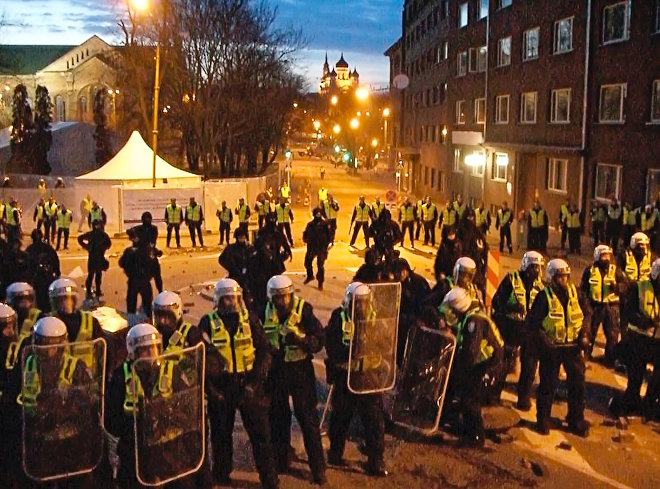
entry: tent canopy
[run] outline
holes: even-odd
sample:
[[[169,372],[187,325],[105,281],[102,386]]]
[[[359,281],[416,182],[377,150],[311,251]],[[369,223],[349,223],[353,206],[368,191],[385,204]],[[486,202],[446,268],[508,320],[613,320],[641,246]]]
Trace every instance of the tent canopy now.
[[[76,177],[76,180],[97,181],[117,181],[152,180],[153,151],[145,142],[138,131],[134,131],[122,149],[110,160],[100,168],[86,174]],[[176,168],[157,155],[156,162],[156,178],[160,180],[165,179],[196,179],[200,182],[201,176]]]

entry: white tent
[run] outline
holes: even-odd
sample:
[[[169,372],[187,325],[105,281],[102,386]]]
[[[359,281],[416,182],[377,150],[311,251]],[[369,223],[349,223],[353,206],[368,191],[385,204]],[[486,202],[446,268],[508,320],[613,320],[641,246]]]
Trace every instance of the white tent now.
[[[152,187],[153,157],[153,151],[145,142],[138,131],[134,131],[124,146],[113,158],[100,168],[86,174],[76,177],[77,183],[82,186],[93,185],[100,183],[104,185],[118,185],[122,187],[139,188],[148,188]],[[201,187],[201,176],[182,170],[173,166],[157,155],[156,162],[156,183],[159,188],[182,188]]]

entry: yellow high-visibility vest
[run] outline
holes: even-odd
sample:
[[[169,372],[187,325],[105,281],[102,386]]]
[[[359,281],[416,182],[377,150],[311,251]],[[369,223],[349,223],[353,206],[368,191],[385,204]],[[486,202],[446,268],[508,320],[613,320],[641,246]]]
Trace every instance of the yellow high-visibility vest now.
[[[337,212],[334,208],[330,201],[325,201],[324,204],[324,209],[326,217],[329,220],[336,219],[337,217]]]
[[[67,209],[66,212],[58,211],[57,216],[57,229],[69,229],[72,219],[72,214],[71,210]]]
[[[584,316],[578,301],[578,297],[575,285],[569,284],[568,292],[569,298],[567,305],[567,311],[565,311],[559,299],[554,292],[551,286],[544,287],[544,291],[547,297],[548,303],[548,313],[542,323],[543,330],[557,343],[571,343],[576,341],[582,327]]]
[[[302,312],[305,301],[294,295],[292,311],[287,319],[281,324],[275,307],[269,300],[266,306],[264,326],[264,330],[269,341],[272,347],[278,350],[281,349],[281,339],[290,332],[301,338],[305,337],[304,332],[299,327],[302,316]],[[308,354],[296,345],[285,345],[285,362],[293,362],[306,359]]]
[[[356,217],[355,221],[358,222],[368,222],[369,218],[369,208],[370,207],[365,204],[362,208],[358,203],[355,207],[356,213]]]
[[[616,267],[614,264],[610,264],[606,275],[603,277],[601,273],[600,268],[595,265],[590,266],[590,275],[589,279],[590,289],[590,296],[593,301],[599,303],[615,303],[619,302],[619,297],[616,291]]]
[[[406,206],[404,205],[400,207],[400,211],[401,221],[404,222],[409,222],[414,220],[414,209],[412,205]]]
[[[579,212],[573,212],[568,214],[566,221],[567,228],[571,229],[575,229],[580,227],[580,216]]]
[[[17,226],[18,224],[16,220],[14,212],[17,208],[10,204],[7,204],[6,209],[6,213],[5,215],[7,224],[10,226]]]
[[[181,218],[181,212],[180,207],[173,207],[172,204],[168,204],[166,208],[168,219],[168,224],[180,224]],[[92,222],[94,219],[93,215],[95,210],[92,210]]]
[[[43,205],[38,205],[37,208],[37,220],[41,221],[44,218],[45,210]]]
[[[436,208],[435,204],[431,204],[429,205],[425,204],[421,206],[422,218],[424,222],[428,222],[434,219],[434,218],[436,214]]]
[[[651,269],[651,256],[650,251],[646,253],[638,267],[634,254],[631,249],[626,249],[626,265],[624,271],[629,280],[636,281],[649,280]]]
[[[246,204],[241,205],[237,209],[238,219],[239,223],[243,223],[249,221],[249,218],[247,217],[248,207]]]
[[[530,212],[531,223],[531,227],[537,229],[535,228],[543,227],[545,223],[545,210],[541,209],[537,211],[533,209]]]
[[[188,205],[186,211],[186,219],[193,222],[200,222],[201,220],[201,206],[199,205],[191,206],[193,205]]]
[[[231,221],[230,215],[231,211],[229,208],[225,208],[219,210],[220,215],[219,216],[221,221],[225,223],[230,223]]]
[[[381,202],[379,203],[374,202],[372,206],[372,211],[375,219],[378,219],[379,216],[382,211],[385,207],[385,204]]]
[[[319,189],[318,194],[319,201],[322,202],[327,201],[328,197],[328,190],[324,187],[323,187]]]
[[[277,222],[278,224],[285,223],[290,223],[290,208],[289,204],[285,204],[285,206],[279,205],[277,207]]]
[[[488,223],[488,210],[486,209],[481,209],[483,210],[476,209],[475,214],[475,223],[476,227],[480,227],[483,225],[487,225]]]
[[[249,316],[247,310],[243,309],[240,315],[240,322],[233,341],[234,347],[234,351],[232,356],[231,340],[230,335],[216,311],[208,314],[211,328],[211,343],[218,351],[225,361],[227,373],[240,373],[252,371],[255,359],[255,348],[253,342],[249,320]]]

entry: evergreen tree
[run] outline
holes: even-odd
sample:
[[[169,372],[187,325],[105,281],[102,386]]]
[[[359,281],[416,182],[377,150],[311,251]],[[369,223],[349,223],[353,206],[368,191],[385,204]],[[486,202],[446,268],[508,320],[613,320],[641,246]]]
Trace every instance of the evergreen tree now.
[[[32,110],[28,99],[27,88],[22,84],[18,84],[14,90],[12,105],[12,128],[10,138],[11,158],[9,164],[10,171],[21,172],[32,172],[32,164],[31,160],[32,154],[33,132],[34,128]]]
[[[34,172],[38,174],[50,174],[51,168],[48,162],[48,152],[52,143],[52,137],[51,128],[53,105],[47,88],[38,84],[36,91],[34,122],[33,165]]]
[[[96,144],[96,150],[95,154],[96,162],[99,167],[106,163],[112,157],[112,153],[110,141],[110,134],[107,125],[107,116],[105,111],[106,105],[106,90],[101,89],[94,96],[93,116],[96,127],[94,137]]]

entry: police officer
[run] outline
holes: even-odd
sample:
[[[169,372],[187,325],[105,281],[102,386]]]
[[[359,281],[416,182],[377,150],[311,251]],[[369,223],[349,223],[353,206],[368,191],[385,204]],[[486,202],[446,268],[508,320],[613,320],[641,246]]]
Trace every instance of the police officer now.
[[[499,230],[500,234],[499,249],[500,253],[504,252],[505,240],[510,255],[512,252],[511,225],[513,221],[513,214],[506,201],[504,201],[502,207],[498,210],[497,214],[495,227]]]
[[[581,254],[581,241],[580,237],[583,229],[583,216],[579,209],[574,205],[570,205],[568,209],[568,213],[566,216],[566,226],[569,238],[569,252],[572,254]]]
[[[289,186],[285,181],[279,188],[280,200],[284,199],[283,200],[288,203],[290,200],[291,190]]]
[[[318,401],[315,384],[316,380],[312,363],[312,355],[320,351],[323,346],[323,330],[309,303],[295,295],[292,281],[285,275],[276,275],[269,280],[267,286],[268,301],[264,313],[264,329],[271,346],[273,357],[273,362],[268,381],[268,392],[272,401],[270,420],[273,445],[280,472],[288,470],[291,423],[291,413],[289,405],[289,396],[293,401],[294,413],[301,428],[314,483],[325,484],[325,462],[321,442],[318,416],[316,410]]]
[[[189,204],[186,209],[185,220],[190,232],[191,240],[193,248],[196,246],[196,234],[199,239],[200,247],[204,247],[203,239],[202,224],[204,220],[204,216],[202,206],[197,203],[196,202],[194,197],[190,197]]]
[[[484,447],[485,435],[481,410],[489,388],[499,376],[502,360],[504,344],[496,325],[483,311],[473,308],[473,303],[469,292],[461,287],[455,287],[444,297],[443,304],[445,310],[450,310],[456,319],[453,329],[457,339],[455,359],[450,378],[449,392],[459,399],[459,409],[463,419],[462,427],[459,432],[462,445]]]
[[[0,400],[4,390],[7,385],[9,373],[13,370],[19,360],[19,353],[25,341],[30,338],[30,331],[24,333],[19,326],[16,311],[10,306],[0,302]],[[0,465],[5,458],[4,449],[0,447]],[[0,418],[0,432],[4,431],[1,426],[2,421]],[[1,475],[4,469],[0,469],[0,481],[2,480]]]
[[[46,311],[50,310],[50,303],[48,293],[48,288],[52,281],[60,277],[61,274],[59,258],[57,252],[48,243],[44,241],[40,231],[34,229],[31,234],[32,243],[26,248],[25,253],[27,256],[27,276],[22,279],[31,283],[35,290],[36,294],[36,303],[40,309]],[[14,259],[12,267],[18,268],[20,259],[18,254]]]
[[[289,242],[290,246],[293,246],[294,244],[291,231],[291,224],[294,220],[292,211],[288,202],[285,198],[280,198],[280,202],[276,208],[277,226],[280,231],[285,234]]]
[[[5,219],[7,242],[17,241],[20,242],[21,238],[21,211],[14,197],[9,197],[9,203],[5,208]]]
[[[430,240],[432,246],[435,246],[435,229],[438,218],[438,213],[436,205],[431,201],[431,197],[427,195],[425,202],[421,208],[421,217],[424,228],[424,245],[428,245]]]
[[[34,210],[33,216],[33,220],[36,224],[36,229],[41,231],[44,224],[44,220],[46,217],[45,202],[43,198],[40,198]]]
[[[91,208],[88,217],[88,224],[91,229],[94,221],[101,221],[104,229],[107,223],[107,216],[103,207],[99,205],[96,201],[92,201]],[[167,221],[167,215],[166,217],[166,223]]]
[[[324,203],[328,200],[328,190],[325,186],[321,186],[318,191],[318,205],[319,207],[323,207]]]
[[[250,210],[249,206],[245,203],[245,199],[241,197],[235,210],[236,215],[238,219],[238,227],[244,229],[247,235],[250,216]]]
[[[78,288],[76,284],[73,280],[66,278],[61,278],[54,281],[49,287],[49,296],[51,303],[51,309],[52,315],[60,319],[65,323],[67,330],[69,342],[83,342],[105,337],[99,321],[89,312],[77,308],[78,292]],[[93,368],[93,363],[92,352],[87,350],[80,352],[73,351],[73,355],[84,361],[88,368]]]
[[[624,288],[626,279],[621,271],[613,262],[613,250],[607,245],[600,244],[594,249],[594,261],[592,265],[586,268],[583,274],[580,288],[584,298],[585,312],[590,330],[591,343],[589,349],[590,356],[600,324],[602,324],[606,339],[604,365],[613,366],[615,358],[615,349],[619,336],[619,297]]]
[[[226,201],[221,201],[221,208],[216,211],[216,215],[219,220],[219,243],[222,247],[226,238],[227,245],[229,245],[230,239],[230,230],[231,224],[233,217],[231,209],[226,206]]]
[[[555,393],[559,380],[559,369],[562,364],[566,372],[568,392],[568,412],[566,420],[570,431],[580,436],[588,436],[589,426],[584,417],[585,399],[585,363],[583,353],[589,346],[588,328],[583,328],[583,313],[579,303],[576,287],[570,280],[570,268],[567,262],[561,259],[553,259],[547,264],[546,279],[547,284],[542,293],[538,294],[526,318],[527,327],[539,335],[539,343],[540,365],[539,370],[540,382],[537,392],[537,431],[545,435],[549,433],[551,409]]]
[[[541,206],[540,202],[536,200],[533,208],[529,211],[528,220],[528,248],[534,250],[544,253],[546,252],[548,233],[548,217],[546,212]]]
[[[152,313],[151,309],[153,296],[153,292],[151,281],[154,269],[152,256],[150,257],[148,248],[139,244],[139,236],[132,236],[132,245],[124,251],[118,262],[119,266],[124,270],[128,280],[126,295],[127,313],[133,318],[137,312],[137,300],[140,294],[143,313],[147,317],[151,317]]]
[[[247,240],[247,232],[240,227],[235,230],[234,234],[235,242],[226,247],[220,255],[218,259],[219,264],[227,270],[228,276],[238,282],[241,287],[246,291],[251,291],[253,287],[252,278],[255,270],[254,265],[251,261],[255,260],[256,250]],[[250,305],[252,297],[246,297],[246,300]]]
[[[260,231],[263,227],[268,216],[271,212],[271,204],[266,194],[260,194],[260,195],[256,202],[254,209],[257,213],[258,221],[258,228]]]
[[[271,360],[269,345],[258,317],[248,312],[243,299],[242,290],[236,281],[227,278],[217,281],[214,292],[214,310],[202,317],[199,326],[206,342],[214,348],[217,354],[207,356],[207,392],[214,459],[214,470],[217,481],[222,485],[230,485],[233,459],[232,437],[236,410],[240,410],[242,420],[249,437],[255,462],[262,486],[266,488],[275,488],[279,485],[268,422],[268,401],[265,396],[265,384]]]
[[[531,408],[530,395],[538,363],[538,356],[534,342],[535,336],[525,329],[525,318],[535,299],[544,286],[541,279],[544,262],[543,256],[535,251],[528,251],[523,256],[519,270],[508,273],[500,283],[492,301],[492,317],[502,334],[505,344],[504,357],[505,367],[499,380],[497,396],[499,400],[506,376],[514,367],[518,349],[520,349],[520,357],[521,369],[518,385],[518,395],[517,408],[526,411]]]
[[[181,206],[177,206],[175,198],[172,198],[170,204],[167,205],[165,211],[165,220],[167,227],[167,236],[166,243],[168,248],[170,248],[170,244],[172,232],[174,230],[177,248],[180,248],[180,226],[184,216]]]
[[[329,223],[322,217],[322,210],[318,207],[313,210],[313,219],[307,224],[303,234],[303,240],[307,247],[304,261],[307,274],[304,285],[314,280],[313,265],[314,257],[317,261],[317,272],[316,276],[319,290],[323,291],[324,273],[324,264],[328,254],[328,248],[331,241],[331,231]]]
[[[610,202],[607,207],[606,236],[606,244],[609,244],[615,253],[617,252],[619,241],[622,229],[622,208],[620,204],[614,196],[610,196]]]
[[[7,287],[6,294],[6,303],[13,308],[17,315],[17,319],[18,331],[20,335],[30,336],[34,325],[38,319],[44,317],[44,313],[40,309],[36,307],[35,300],[35,292],[32,286],[26,282],[15,282]]]
[[[463,201],[462,196],[460,193],[456,195],[456,199],[452,203],[452,207],[456,212],[456,220],[460,223],[463,219],[466,212],[468,208],[467,204]]]
[[[337,216],[339,209],[339,205],[330,192],[327,199],[323,204],[322,208],[323,216],[328,221],[330,228],[331,235],[330,238],[330,247],[334,246],[335,239],[337,227]]]
[[[401,227],[402,236],[401,245],[403,248],[405,239],[406,232],[408,230],[412,249],[415,249],[414,240],[414,225],[416,218],[415,210],[414,207],[410,201],[409,197],[405,197],[404,202],[399,209],[398,221]]]
[[[365,202],[365,197],[361,195],[358,203],[355,207],[351,219],[351,226],[355,223],[351,240],[349,246],[353,247],[360,229],[362,228],[365,241],[366,248],[369,248],[369,221],[370,211],[369,207]]]
[[[333,385],[329,430],[330,446],[328,454],[328,464],[338,466],[346,466],[343,455],[353,413],[357,410],[364,429],[367,456],[368,460],[366,470],[368,474],[376,476],[387,476],[387,471],[384,462],[384,435],[385,427],[382,394],[354,394],[348,391],[349,346],[354,332],[353,317],[359,321],[367,319],[372,295],[370,287],[359,282],[352,282],[346,289],[341,306],[333,310],[326,331],[326,347],[328,358],[326,362],[328,382]],[[355,310],[352,309],[355,298]]]
[[[650,274],[652,261],[651,262],[650,241],[647,235],[638,231],[629,238],[630,246],[625,249],[623,253],[619,255],[617,265],[624,273],[629,283],[644,280],[648,280]]]
[[[61,242],[62,234],[64,237],[64,250],[68,249],[68,240],[70,231],[70,227],[73,220],[73,215],[71,210],[66,208],[66,207],[63,203],[59,208],[56,214],[57,236],[57,241],[56,250],[59,251]]]
[[[457,231],[456,227],[458,219],[458,215],[452,204],[448,200],[440,216],[438,224],[442,229],[441,234],[443,240],[445,239],[450,230]]]
[[[203,341],[202,335],[200,329],[183,319],[183,306],[181,298],[178,294],[170,291],[163,291],[157,295],[153,302],[152,311],[152,323],[158,330],[162,337],[165,346],[164,353],[176,352],[188,347],[195,346]]]
[[[56,217],[58,206],[55,198],[52,195],[49,200],[45,203],[44,236],[47,242],[53,242],[55,237],[56,231]]]
[[[435,277],[437,282],[442,281],[447,277],[451,276],[456,260],[462,256],[462,244],[457,238],[455,229],[451,228],[442,239],[439,249],[436,255],[434,266]]]
[[[607,215],[607,207],[603,204],[593,199],[592,203],[591,214],[592,230],[592,234],[594,242],[594,247],[596,247],[600,244],[605,242],[605,227]]]
[[[382,212],[385,208],[385,204],[380,201],[380,197],[378,195],[371,207],[371,215],[372,223],[378,220],[379,217]]]
[[[561,229],[560,242],[560,246],[563,251],[565,248],[566,242],[568,235],[567,220],[569,212],[569,208],[571,207],[571,203],[570,199],[566,199],[566,201],[560,205],[559,212],[559,216],[558,225]]]
[[[423,227],[422,216],[422,208],[428,196],[424,196],[424,198],[419,200],[413,205],[416,225],[415,230],[415,240],[419,240],[422,227]]]
[[[654,246],[656,239],[657,230],[658,226],[658,211],[654,207],[650,205],[646,205],[644,211],[640,215],[640,224],[641,232],[645,233],[649,237],[652,249],[655,249]]]
[[[616,400],[612,407],[617,415],[622,414],[630,414],[641,410],[647,418],[652,416],[651,410],[658,401],[660,385],[660,259],[655,259],[649,278],[639,281],[628,290],[627,297],[624,303],[626,309],[621,311],[627,322],[627,331],[618,348],[618,356],[625,365],[627,370],[628,382],[625,392],[620,400]],[[640,392],[648,362],[653,364],[653,376],[649,381],[646,396],[642,403]]]
[[[475,225],[478,230],[482,233],[485,238],[491,225],[491,216],[489,210],[484,207],[483,201],[480,201],[478,205],[474,211],[475,213]]]

